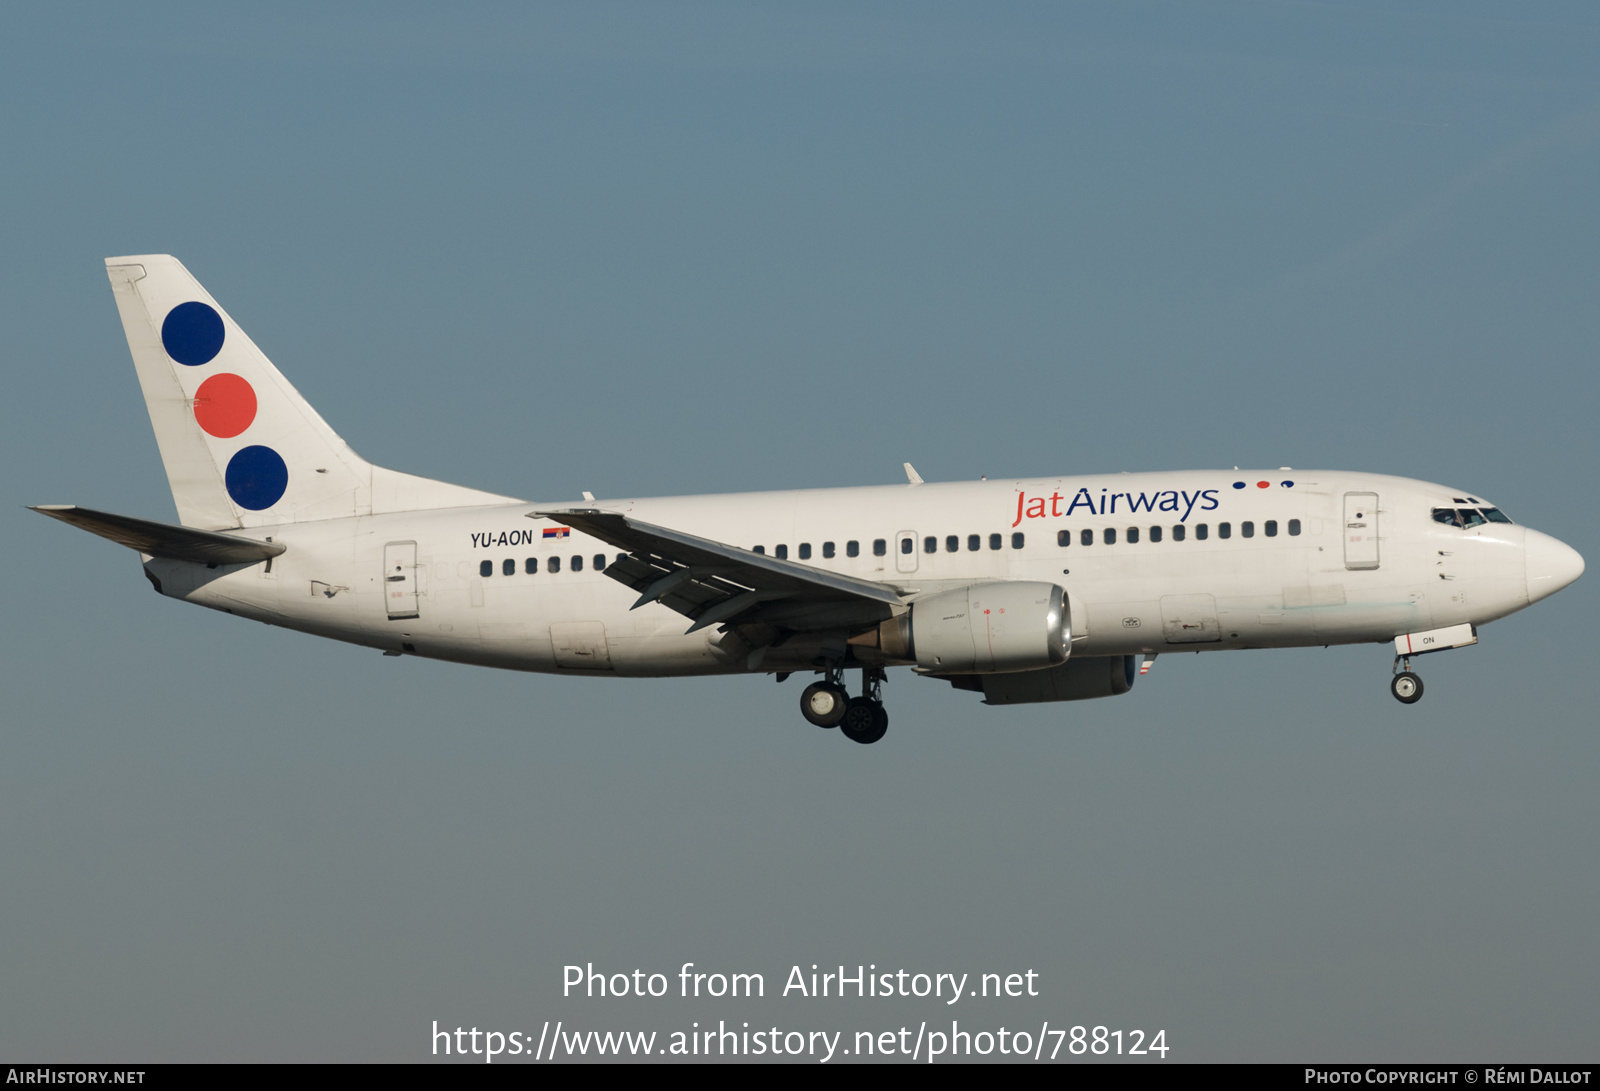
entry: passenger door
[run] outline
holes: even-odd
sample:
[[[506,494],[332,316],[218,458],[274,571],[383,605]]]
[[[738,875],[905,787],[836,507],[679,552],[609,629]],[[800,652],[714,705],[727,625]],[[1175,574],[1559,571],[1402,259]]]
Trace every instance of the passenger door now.
[[[1375,569],[1379,567],[1379,524],[1378,495],[1370,492],[1351,492],[1345,494],[1343,527],[1345,567],[1352,570]]]
[[[413,541],[387,543],[384,548],[383,585],[387,615],[390,620],[415,618],[419,617],[417,575],[417,543]]]

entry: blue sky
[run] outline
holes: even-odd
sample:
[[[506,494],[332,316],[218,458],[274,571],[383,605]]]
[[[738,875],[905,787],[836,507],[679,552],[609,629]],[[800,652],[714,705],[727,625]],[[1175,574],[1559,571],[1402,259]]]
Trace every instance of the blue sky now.
[[[908,459],[928,478],[1292,464],[1395,473],[1467,488],[1588,554],[1597,535],[1594,347],[1600,340],[1600,15],[1579,3],[815,5],[62,5],[3,16],[0,312],[13,394],[0,407],[9,583],[0,664],[0,1055],[68,1059],[425,1059],[429,1024],[658,1026],[725,1017],[855,1031],[930,1017],[924,1007],[561,1000],[564,963],[674,970],[682,961],[782,975],[794,963],[1040,971],[1043,994],[963,1018],[1166,1028],[1177,1060],[1547,1060],[1593,1048],[1597,686],[1581,655],[1593,577],[1426,665],[1427,699],[1404,709],[1387,695],[1388,657],[1379,647],[1166,658],[1127,698],[1004,710],[897,671],[885,744],[852,748],[801,723],[791,690],[764,678],[598,683],[393,660],[157,599],[127,552],[24,511],[23,504],[72,502],[166,520],[173,510],[100,260],[120,253],[176,253],[353,446],[378,464],[535,499],[890,483]]]

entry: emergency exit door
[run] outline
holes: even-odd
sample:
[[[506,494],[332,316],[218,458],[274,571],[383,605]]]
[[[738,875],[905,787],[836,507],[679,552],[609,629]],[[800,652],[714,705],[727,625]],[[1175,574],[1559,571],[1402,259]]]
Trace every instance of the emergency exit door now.
[[[1343,525],[1345,568],[1355,570],[1378,568],[1380,563],[1378,494],[1366,492],[1351,492],[1344,495],[1344,518]]]
[[[915,531],[905,530],[897,533],[895,544],[895,555],[896,571],[903,573],[912,573],[918,569],[917,536]]]
[[[417,554],[417,543],[413,541],[387,543],[384,548],[383,588],[388,619],[394,620],[414,618],[418,617]]]

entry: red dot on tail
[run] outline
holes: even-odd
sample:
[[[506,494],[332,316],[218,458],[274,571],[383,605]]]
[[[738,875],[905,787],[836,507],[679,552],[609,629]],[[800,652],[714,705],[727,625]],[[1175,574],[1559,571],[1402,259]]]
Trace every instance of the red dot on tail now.
[[[254,390],[244,378],[230,373],[219,373],[205,380],[196,393],[194,401],[195,418],[205,432],[219,438],[231,438],[244,432],[254,420],[257,410],[257,400]]]

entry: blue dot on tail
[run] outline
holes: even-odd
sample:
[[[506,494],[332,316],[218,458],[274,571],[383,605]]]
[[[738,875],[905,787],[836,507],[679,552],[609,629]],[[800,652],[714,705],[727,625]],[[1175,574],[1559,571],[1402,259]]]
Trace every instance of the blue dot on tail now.
[[[192,301],[178,305],[169,312],[162,325],[162,342],[170,357],[179,363],[188,366],[199,366],[212,360],[221,350],[225,337],[224,323],[216,311],[204,302]]]
[[[277,452],[266,446],[254,445],[241,449],[230,459],[225,474],[225,483],[229,495],[239,506],[251,510],[261,510],[271,507],[283,496],[289,480],[285,462]]]

